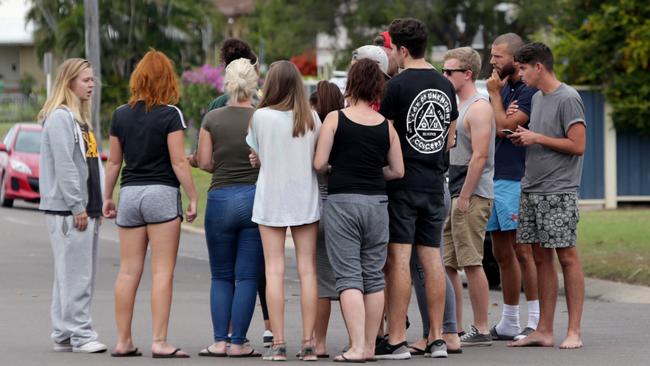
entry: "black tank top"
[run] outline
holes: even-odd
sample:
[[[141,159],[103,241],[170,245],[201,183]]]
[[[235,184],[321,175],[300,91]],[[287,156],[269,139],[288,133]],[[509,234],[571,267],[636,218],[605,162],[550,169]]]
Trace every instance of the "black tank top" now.
[[[389,128],[387,119],[378,125],[367,126],[356,123],[347,118],[343,112],[339,111],[339,119],[330,156],[329,163],[332,167],[328,188],[328,194],[334,194],[349,193],[371,195],[381,195],[386,194],[386,185],[383,175],[383,168],[386,164],[386,156],[390,147]]]

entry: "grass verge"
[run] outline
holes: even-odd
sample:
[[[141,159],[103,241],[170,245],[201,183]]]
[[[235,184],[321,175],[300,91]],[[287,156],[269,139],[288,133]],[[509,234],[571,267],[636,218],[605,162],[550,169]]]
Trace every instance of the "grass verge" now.
[[[592,277],[650,286],[650,209],[620,209],[611,211],[592,211],[581,213],[581,219],[578,230],[578,245],[585,274]]]

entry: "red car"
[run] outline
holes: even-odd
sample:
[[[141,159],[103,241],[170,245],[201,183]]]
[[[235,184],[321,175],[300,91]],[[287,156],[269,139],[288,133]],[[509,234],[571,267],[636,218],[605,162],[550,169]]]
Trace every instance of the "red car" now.
[[[37,202],[40,200],[39,187],[39,167],[40,149],[42,126],[38,124],[20,123],[13,126],[9,131],[0,144],[0,204],[5,207],[12,207],[14,199],[22,199],[31,202]]]

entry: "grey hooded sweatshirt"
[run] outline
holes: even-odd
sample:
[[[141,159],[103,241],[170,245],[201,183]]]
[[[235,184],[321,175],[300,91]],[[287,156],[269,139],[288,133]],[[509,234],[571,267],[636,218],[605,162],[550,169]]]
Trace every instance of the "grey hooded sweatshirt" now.
[[[88,201],[88,167],[86,160],[85,148],[81,130],[71,111],[63,105],[50,114],[43,123],[44,127],[42,135],[40,158],[40,174],[39,183],[41,199],[39,209],[46,211],[71,211],[74,216],[85,211]],[[98,159],[101,189],[103,193],[104,176],[102,162]]]

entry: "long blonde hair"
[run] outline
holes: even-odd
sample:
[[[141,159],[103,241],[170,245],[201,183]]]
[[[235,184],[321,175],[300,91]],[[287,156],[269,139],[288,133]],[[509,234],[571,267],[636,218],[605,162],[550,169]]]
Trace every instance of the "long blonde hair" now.
[[[38,115],[38,121],[45,121],[52,112],[64,104],[73,114],[75,119],[79,122],[88,126],[92,130],[92,124],[90,123],[91,109],[91,100],[84,101],[76,96],[70,87],[73,80],[76,78],[85,70],[92,67],[89,61],[81,58],[71,58],[64,61],[57,69],[57,75],[53,85],[51,94],[44,104]]]
[[[303,82],[297,67],[289,61],[277,61],[272,64],[267,75],[263,90],[263,98],[258,108],[269,107],[277,110],[293,112],[293,137],[299,137],[305,134],[307,130],[314,130],[315,124],[312,112],[307,99]]]

